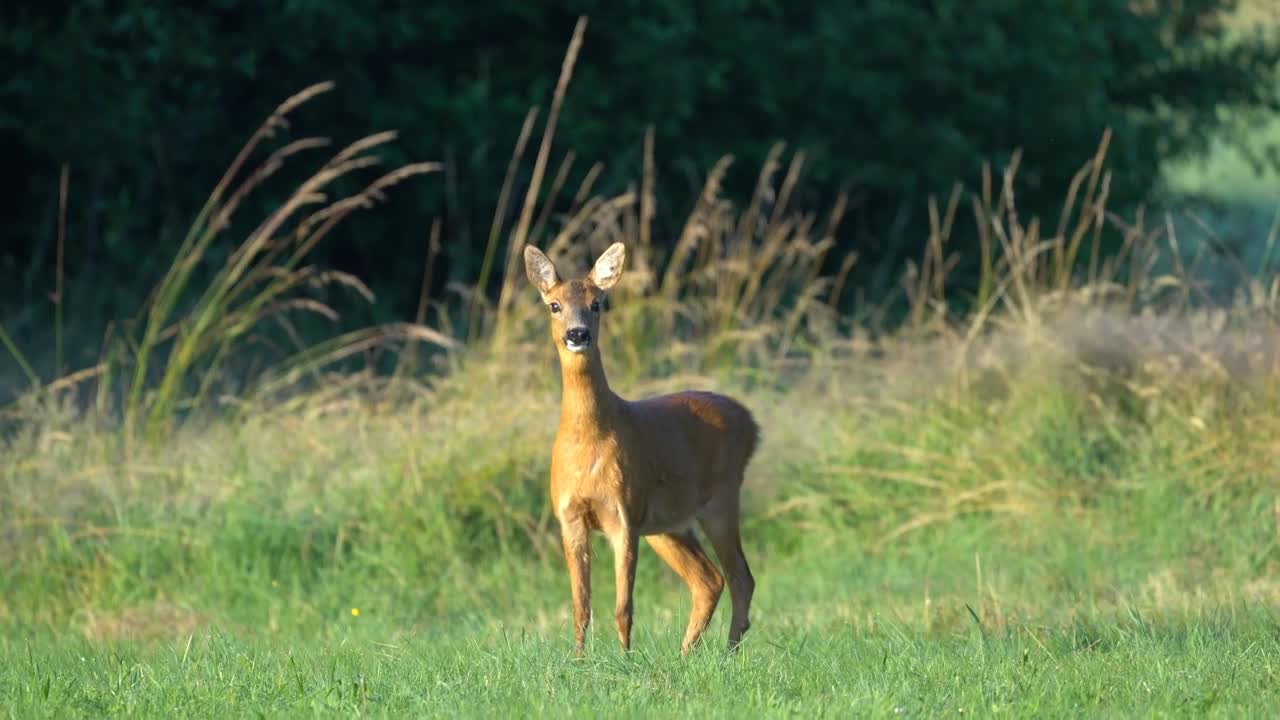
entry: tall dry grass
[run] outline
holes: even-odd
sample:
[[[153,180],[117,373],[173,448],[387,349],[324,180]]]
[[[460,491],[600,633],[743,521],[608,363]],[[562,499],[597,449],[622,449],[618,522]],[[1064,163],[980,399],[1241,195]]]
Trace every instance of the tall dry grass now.
[[[289,116],[299,107],[333,88],[330,82],[312,85],[284,101],[249,138],[210,194],[141,311],[136,336],[108,337],[101,362],[42,387],[34,371],[27,370],[35,391],[18,405],[52,397],[94,379],[94,406],[99,413],[120,412],[126,446],[132,448],[138,438],[161,443],[180,415],[209,407],[209,393],[232,357],[246,351],[244,340],[267,324],[277,325],[294,345],[268,375],[292,377],[389,339],[412,339],[450,347],[455,340],[417,322],[363,330],[314,345],[306,345],[290,317],[300,312],[335,320],[334,308],[303,291],[338,285],[372,301],[372,292],[358,277],[308,264],[308,255],[335,227],[353,214],[385,200],[388,190],[412,177],[438,171],[441,164],[426,162],[408,164],[377,175],[355,194],[332,196],[335,185],[380,165],[374,150],[395,140],[396,132],[383,132],[359,139],[337,150],[238,241],[204,287],[191,285],[198,269],[210,263],[214,243],[225,242],[243,204],[289,163],[331,146],[331,139],[312,136],[289,141],[260,159],[254,156],[264,143],[289,127]],[[5,344],[23,368],[30,368],[15,344],[4,334]]]
[[[884,482],[881,540],[971,511],[1029,515],[1051,506],[1076,474],[1098,468],[1064,467],[1058,480],[1047,483],[1041,437],[1018,425],[1045,413],[1087,435],[1109,424],[1180,421],[1198,433],[1232,432],[1231,413],[1247,405],[1262,423],[1277,420],[1260,402],[1275,395],[1280,277],[1244,277],[1236,304],[1221,308],[1197,296],[1195,270],[1180,264],[1165,225],[1123,220],[1107,211],[1106,137],[1097,155],[1084,164],[1067,191],[1061,218],[1051,233],[1016,212],[1016,165],[983,175],[979,192],[929,204],[933,228],[920,261],[907,264],[901,279],[910,310],[901,328],[875,334],[840,312],[854,255],[830,259],[843,201],[821,215],[789,208],[804,160],[776,147],[760,173],[756,195],[740,209],[719,190],[728,159],[713,168],[681,233],[667,248],[654,241],[647,222],[656,203],[650,178],[642,178],[639,192],[589,197],[576,213],[528,232],[567,272],[582,271],[612,241],[629,245],[629,266],[604,319],[603,353],[616,390],[632,397],[699,385],[743,392],[763,417],[768,440],[752,486],[768,517],[842,507],[858,518],[877,506],[870,486]],[[183,432],[176,410],[195,408],[198,432],[230,444],[248,442],[256,461],[272,466],[318,452],[324,457],[351,451],[351,438],[394,437],[404,445],[354,453],[376,468],[383,452],[414,455],[416,469],[460,507],[483,506],[492,526],[515,525],[546,542],[549,515],[535,511],[539,473],[558,404],[556,362],[542,307],[524,285],[522,268],[504,266],[505,306],[473,291],[462,294],[479,335],[464,341],[471,329],[411,324],[371,329],[301,348],[286,361],[261,373],[222,411],[205,402],[218,365],[260,321],[287,323],[286,308],[325,313],[326,307],[287,294],[305,280],[326,279],[363,291],[359,280],[300,264],[306,252],[343,214],[368,202],[388,179],[350,200],[330,204],[299,222],[289,241],[268,242],[285,218],[316,198],[314,188],[336,173],[364,163],[359,151],[388,137],[376,136],[342,152],[245,240],[216,279],[178,318],[171,318],[188,275],[242,196],[291,153],[315,141],[289,143],[213,211],[155,293],[139,350],[100,377],[132,374],[122,430],[147,441],[118,457],[93,423],[31,415],[10,451],[23,458],[10,473],[11,491],[31,478],[58,475],[50,444],[91,449],[84,460],[108,487],[165,465],[199,434]],[[325,365],[391,339],[426,340],[442,350],[448,361],[425,373],[378,378],[328,372]],[[948,274],[958,259],[948,246],[958,222],[978,228],[982,270],[971,313],[953,311]],[[26,508],[58,506],[55,495],[84,496],[61,480],[27,488]],[[240,425],[270,439],[265,446],[209,430],[209,418],[230,411]],[[190,503],[204,505],[217,482],[192,484]],[[1256,449],[1257,472],[1278,455],[1264,440]],[[513,481],[530,485],[515,505],[500,488]],[[1102,256],[1101,234],[1119,235],[1120,252]],[[145,380],[152,353],[164,359],[157,380]],[[799,467],[812,475],[802,490],[786,481]],[[521,234],[515,230],[503,256],[517,255]],[[912,429],[937,431],[934,440],[911,436]],[[651,144],[643,166],[652,173]]]

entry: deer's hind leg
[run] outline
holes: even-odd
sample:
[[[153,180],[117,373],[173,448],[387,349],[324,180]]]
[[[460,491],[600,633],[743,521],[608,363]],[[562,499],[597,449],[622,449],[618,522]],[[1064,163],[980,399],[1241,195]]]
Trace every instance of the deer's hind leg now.
[[[700,512],[698,516],[700,525],[712,544],[728,583],[732,605],[732,615],[728,641],[729,651],[734,649],[750,626],[749,611],[755,588],[755,582],[742,548],[739,522],[740,512],[739,483],[732,494],[719,499]]]
[[[683,579],[689,588],[692,598],[692,608],[681,651],[685,656],[700,639],[712,617],[723,589],[723,579],[700,545],[691,528],[681,533],[647,536],[646,540],[660,557]]]

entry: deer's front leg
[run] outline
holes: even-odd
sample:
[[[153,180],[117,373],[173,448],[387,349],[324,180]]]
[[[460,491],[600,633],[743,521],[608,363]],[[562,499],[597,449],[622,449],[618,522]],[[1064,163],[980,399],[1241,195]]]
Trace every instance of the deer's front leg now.
[[[632,598],[637,559],[638,536],[629,526],[625,525],[615,531],[610,538],[615,558],[615,582],[616,586],[615,619],[620,642],[624,651],[630,651],[633,605]]]
[[[580,517],[565,517],[560,519],[563,546],[571,585],[575,632],[575,652],[579,657],[583,656],[587,631],[591,618],[590,595],[590,554],[589,531]]]

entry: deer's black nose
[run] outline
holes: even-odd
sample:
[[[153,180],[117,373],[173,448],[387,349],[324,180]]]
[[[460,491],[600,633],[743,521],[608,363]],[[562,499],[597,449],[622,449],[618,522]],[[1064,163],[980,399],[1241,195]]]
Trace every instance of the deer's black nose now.
[[[591,339],[591,335],[589,329],[585,327],[575,327],[569,329],[566,333],[565,337],[568,342],[575,345],[585,345],[590,343]]]

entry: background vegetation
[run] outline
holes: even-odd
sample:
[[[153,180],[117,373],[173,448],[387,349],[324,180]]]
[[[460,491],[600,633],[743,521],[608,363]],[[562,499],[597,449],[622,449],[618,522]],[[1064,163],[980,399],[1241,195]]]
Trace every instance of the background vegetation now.
[[[920,229],[907,224],[880,296],[864,252],[857,196],[819,191],[842,178],[761,141],[755,164],[707,161],[690,192],[671,180],[659,130],[634,117],[638,146],[610,151],[631,174],[578,176],[556,163],[579,110],[599,17],[582,43],[560,44],[531,99],[548,108],[521,128],[510,173],[503,166],[485,197],[497,221],[475,224],[471,277],[447,253],[458,241],[456,215],[416,216],[415,260],[381,261],[370,277],[350,272],[339,250],[352,237],[417,213],[414,192],[462,174],[448,157],[402,153],[411,140],[370,125],[333,144],[318,140],[332,109],[363,118],[344,86],[289,87],[257,133],[209,134],[208,142],[229,142],[218,162],[179,175],[207,180],[178,225],[121,212],[166,251],[128,254],[140,304],[122,310],[70,301],[82,274],[110,266],[79,260],[73,193],[55,194],[52,254],[54,303],[20,305],[1,333],[15,396],[0,418],[0,702],[20,716],[413,714],[808,715],[1270,715],[1278,707],[1280,573],[1280,288],[1274,194],[1234,192],[1251,182],[1213,140],[1208,173],[1190,161],[1152,166],[1174,189],[1145,210],[1123,189],[1145,142],[1137,124],[1096,130],[1075,157],[995,150],[919,197]],[[580,271],[613,240],[628,242],[632,262],[604,317],[604,354],[613,386],[627,398],[693,386],[739,395],[764,425],[766,441],[748,476],[746,544],[760,585],[748,640],[734,657],[721,652],[728,616],[721,608],[704,648],[685,663],[677,655],[688,600],[681,583],[648,552],[639,561],[636,652],[623,657],[606,622],[597,623],[587,660],[571,660],[567,589],[544,481],[558,403],[558,374],[543,315],[517,261],[526,240]],[[395,272],[407,275],[408,308],[398,310],[382,291]],[[611,603],[610,564],[595,563],[596,608]],[[80,334],[82,316],[115,319],[104,336]],[[1222,214],[1185,205],[1194,190]],[[27,332],[44,312],[51,337]],[[52,16],[18,8],[24,22]]]
[[[341,93],[304,108],[298,120],[341,143],[391,128],[403,136],[381,154],[387,164],[438,160],[443,172],[397,190],[397,203],[327,238],[314,252],[321,265],[360,276],[377,294],[373,304],[329,298],[358,323],[413,318],[431,222],[440,219],[442,253],[433,267],[432,295],[442,298],[449,283],[474,284],[479,277],[493,217],[513,223],[532,177],[527,162],[513,179],[513,202],[496,207],[512,148],[531,108],[543,117],[575,16],[588,13],[594,23],[559,123],[546,174],[612,196],[640,176],[646,129],[653,129],[654,241],[669,251],[708,170],[727,152],[738,158],[724,180],[733,197],[749,195],[759,167],[778,140],[805,156],[805,175],[790,202],[814,211],[848,193],[847,215],[833,238],[839,250],[859,252],[853,285],[876,303],[894,291],[903,260],[921,252],[930,194],[945,198],[957,181],[974,191],[983,162],[1002,164],[1020,148],[1023,212],[1053,210],[1079,158],[1087,157],[1109,127],[1112,205],[1122,209],[1159,191],[1162,162],[1200,157],[1213,139],[1273,167],[1275,158],[1236,125],[1280,110],[1276,42],[1250,24],[1228,24],[1235,3],[1228,0],[1048,3],[1033,14],[1018,2],[748,2],[393,4],[374,12],[342,2],[263,3],[222,0],[204,6],[79,0],[62,4],[8,3],[0,13],[0,63],[11,70],[0,84],[0,139],[10,166],[0,198],[6,222],[0,238],[0,318],[31,346],[48,347],[62,168],[69,169],[63,299],[83,338],[71,348],[78,363],[45,370],[57,374],[91,363],[107,322],[131,315],[164,269],[192,218],[253,122],[281,99],[314,82],[334,81]],[[965,228],[955,239],[962,259],[952,275],[959,286],[977,275],[976,237]],[[286,190],[274,186],[253,199],[259,212],[279,202]],[[552,214],[574,212],[574,194],[547,199]],[[214,247],[197,273],[207,278],[225,252]],[[782,171],[766,181],[778,192]]]

